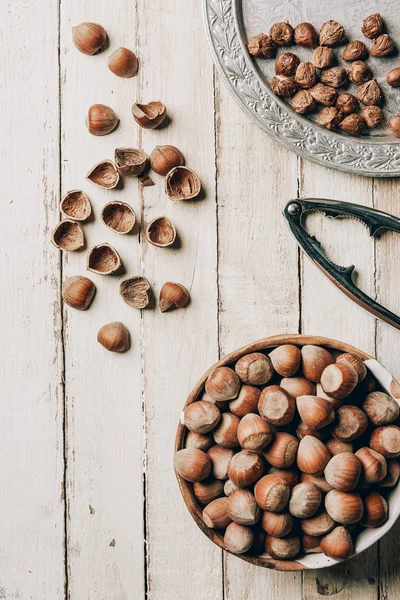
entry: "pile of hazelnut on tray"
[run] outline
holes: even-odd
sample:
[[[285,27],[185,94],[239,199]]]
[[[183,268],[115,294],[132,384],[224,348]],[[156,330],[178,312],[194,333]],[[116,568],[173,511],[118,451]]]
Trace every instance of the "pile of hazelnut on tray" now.
[[[301,349],[294,345],[280,345],[267,354],[256,352],[242,356],[232,367],[219,367],[210,374],[200,399],[186,406],[181,420],[188,430],[184,448],[174,454],[175,471],[193,486],[193,493],[199,504],[204,506],[202,517],[206,526],[223,532],[224,545],[229,552],[259,554],[265,551],[275,559],[293,559],[301,553],[321,552],[336,560],[346,559],[354,553],[353,539],[362,528],[382,526],[388,519],[387,493],[397,483],[400,473],[400,429],[395,423],[399,417],[399,405],[392,397],[377,389],[377,383],[358,357],[350,353],[333,354],[321,346],[305,345]]]
[[[369,50],[363,41],[355,40],[348,42],[342,54],[343,60],[350,63],[349,68],[335,65],[334,47],[343,45],[347,42],[344,27],[336,21],[332,20],[323,23],[318,34],[312,24],[305,22],[298,24],[294,29],[289,23],[283,22],[275,23],[270,29],[269,34],[261,33],[248,40],[248,49],[250,54],[258,58],[272,58],[276,56],[278,48],[294,44],[314,50],[310,62],[302,62],[295,53],[285,52],[278,55],[275,64],[275,75],[270,82],[271,90],[278,96],[291,98],[291,104],[296,112],[303,115],[310,113],[320,105],[324,107],[317,117],[317,122],[328,129],[337,129],[347,134],[358,135],[368,129],[377,127],[383,123],[384,115],[380,106],[383,102],[382,91],[366,61],[369,55],[376,57],[387,57],[395,52],[395,43],[383,30],[383,19],[378,13],[369,16],[362,22],[361,31],[363,36],[374,41]],[[387,72],[386,82],[393,87],[400,87],[400,67]],[[400,115],[393,115],[387,123],[395,137],[400,137]],[[347,92],[337,92],[350,82],[358,86],[356,96]],[[360,101],[364,106],[359,115]]]

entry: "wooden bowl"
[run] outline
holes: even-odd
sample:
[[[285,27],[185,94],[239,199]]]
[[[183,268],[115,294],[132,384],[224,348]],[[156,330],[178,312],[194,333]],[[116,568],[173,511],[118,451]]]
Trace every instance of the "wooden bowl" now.
[[[346,343],[322,337],[293,334],[294,335],[280,335],[268,337],[247,345],[225,356],[212,366],[199,380],[189,395],[184,408],[196,400],[204,390],[205,383],[211,372],[218,367],[231,365],[244,355],[253,352],[268,350],[283,344],[294,344],[298,346],[309,344],[322,346],[333,351],[346,352],[354,354],[364,361],[368,370],[379,383],[383,390],[399,402],[400,398],[400,385],[389,373],[385,368],[368,354]],[[334,565],[337,561],[328,557],[321,553],[300,555],[296,560],[278,560],[271,558],[267,553],[256,555],[248,554],[234,555],[254,565],[284,571],[298,571],[321,568]],[[366,529],[359,533],[355,542],[354,555],[361,553],[382,537],[394,524],[400,513],[400,485],[395,485],[388,498],[389,512],[389,520],[381,527]],[[198,503],[193,493],[192,485],[176,473],[182,495],[188,509],[196,523],[206,536],[221,548],[229,552],[224,546],[223,535],[205,525],[202,518],[202,508]],[[175,442],[175,451],[184,448],[187,430],[183,424],[179,423],[177,430]]]

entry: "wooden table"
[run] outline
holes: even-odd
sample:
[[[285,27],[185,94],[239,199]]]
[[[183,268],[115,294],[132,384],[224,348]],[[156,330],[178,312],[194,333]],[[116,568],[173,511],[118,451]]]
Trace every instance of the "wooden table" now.
[[[254,568],[214,547],[193,523],[181,499],[172,468],[174,433],[184,399],[199,376],[221,355],[246,343],[269,334],[299,331],[342,339],[374,355],[399,378],[399,333],[376,320],[348,300],[300,254],[280,214],[286,201],[299,195],[347,199],[399,215],[397,182],[348,177],[304,162],[271,141],[240,112],[214,70],[203,30],[200,1],[167,0],[97,2],[93,0],[34,0],[29,3],[4,2],[1,21],[1,146],[2,194],[1,231],[3,290],[1,379],[2,383],[1,456],[0,597],[5,599],[72,600],[281,600],[335,596],[335,600],[398,599],[399,527],[363,555],[333,569],[303,574],[279,573]],[[92,201],[96,218],[84,227],[88,247],[106,240],[119,250],[128,275],[142,273],[151,281],[156,297],[164,281],[179,281],[190,289],[193,300],[187,309],[161,315],[159,309],[139,311],[126,306],[118,295],[118,278],[93,276],[99,292],[89,312],[74,311],[60,302],[60,284],[69,275],[86,274],[86,252],[60,254],[50,243],[51,230],[58,221],[60,196],[72,187],[85,189]],[[112,157],[115,146],[141,146],[148,152],[163,142],[177,145],[204,182],[204,200],[175,204],[165,197],[161,177],[155,177],[156,186],[139,191],[136,180],[125,180],[124,190],[111,192],[92,187],[83,176],[96,161]],[[389,234],[374,243],[360,223],[332,222],[316,215],[311,224],[336,262],[358,265],[360,286],[394,311],[400,311],[398,276],[399,239]],[[113,197],[133,204],[141,227],[133,236],[119,236],[106,229],[99,220],[100,208]],[[83,56],[71,44],[71,26],[85,20],[99,21],[109,33],[110,49],[94,57]],[[129,111],[135,99],[165,101],[171,120],[169,127],[154,131],[138,130]],[[179,231],[180,249],[164,250],[148,245],[143,238],[143,224],[162,214],[170,216]],[[124,355],[109,354],[95,341],[98,328],[111,320],[125,321],[132,334],[132,349]],[[84,123],[87,108],[96,101],[113,107],[122,120],[116,132],[103,138],[90,137]],[[132,80],[117,79],[107,68],[107,56],[120,45],[135,49],[140,59],[140,73]]]

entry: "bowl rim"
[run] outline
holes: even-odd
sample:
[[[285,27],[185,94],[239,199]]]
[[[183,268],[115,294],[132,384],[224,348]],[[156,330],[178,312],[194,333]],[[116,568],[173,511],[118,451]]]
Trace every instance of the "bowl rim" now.
[[[311,344],[354,354],[367,363],[368,369],[385,389],[398,401],[400,400],[400,386],[396,379],[377,361],[369,354],[345,342],[320,336],[297,334],[280,334],[266,337],[243,346],[224,356],[210,367],[197,382],[191,391],[182,410],[197,399],[209,375],[217,368],[236,361],[245,354],[273,348],[285,344],[293,344],[299,346]],[[300,571],[332,566],[340,561],[328,558],[324,565],[307,566],[298,560],[282,560],[274,559],[268,556],[255,556],[244,554],[236,554],[230,551],[225,547],[222,535],[215,530],[208,528],[202,520],[202,509],[199,505],[193,493],[190,483],[185,480],[175,471],[181,493],[187,508],[195,522],[204,534],[213,542],[225,551],[254,565],[282,571]],[[389,521],[380,527],[375,529],[375,535],[371,535],[371,540],[360,550],[355,552],[350,559],[359,554],[375,543],[379,539],[393,526],[400,512],[400,502],[398,502],[396,512]],[[180,420],[177,428],[174,449],[174,453],[183,448],[187,429]],[[383,375],[385,383],[379,378],[379,374]],[[398,483],[393,489],[400,489]]]

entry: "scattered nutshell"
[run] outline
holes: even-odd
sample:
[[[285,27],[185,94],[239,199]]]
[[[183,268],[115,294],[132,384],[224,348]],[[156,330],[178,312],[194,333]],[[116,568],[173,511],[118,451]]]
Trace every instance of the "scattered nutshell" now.
[[[311,95],[315,101],[326,106],[330,106],[334,105],[337,98],[337,94],[336,90],[328,86],[321,83],[317,83],[317,84],[308,90]]]
[[[345,32],[343,26],[335,20],[330,20],[322,24],[319,35],[320,45],[331,46],[335,46],[341,44],[345,39]]]
[[[384,118],[384,114],[381,108],[377,106],[372,105],[370,106],[366,106],[362,111],[361,115],[364,119],[368,128],[374,128],[379,126],[382,122]]]
[[[118,170],[121,175],[136,177],[136,176],[140,176],[146,167],[148,158],[147,155],[143,150],[134,148],[116,148],[115,150],[114,157],[115,163]]]
[[[89,199],[83,190],[72,190],[67,192],[61,201],[60,206],[60,212],[66,217],[72,220],[81,221],[85,221],[91,215],[92,209]]]
[[[323,70],[320,75],[321,82],[332,87],[336,89],[341,87],[346,84],[348,79],[345,67],[337,66],[338,67],[333,67],[329,69]]]
[[[160,292],[159,299],[160,308],[161,312],[165,312],[171,309],[185,307],[188,302],[190,298],[190,294],[188,290],[182,285],[178,283],[170,282],[166,282],[162,287]]]
[[[358,88],[357,93],[357,97],[363,104],[368,105],[377,105],[381,103],[382,99],[382,93],[380,88],[376,80],[370,80],[365,83]]]
[[[270,29],[269,34],[274,43],[279,46],[283,46],[288,45],[292,42],[294,32],[292,27],[289,23],[285,22],[278,22],[273,25]]]
[[[64,219],[53,229],[51,240],[54,246],[64,251],[76,251],[84,246],[84,235],[82,230],[78,223],[69,219]]]
[[[124,301],[130,306],[134,308],[142,309],[147,307],[150,301],[151,289],[150,283],[148,281],[144,276],[133,276],[122,281],[120,285],[120,294]]]
[[[273,58],[276,53],[276,46],[271,37],[265,33],[261,33],[251,38],[248,42],[248,50],[251,55],[258,58]]]
[[[135,212],[129,204],[121,201],[111,201],[104,206],[101,212],[101,220],[108,228],[117,233],[122,234],[126,234],[133,230],[136,219]]]
[[[298,85],[292,78],[282,75],[277,75],[271,79],[270,84],[273,92],[277,95],[283,97],[288,97],[292,96],[296,93],[298,89]]]
[[[355,113],[346,116],[339,124],[339,129],[343,132],[352,135],[359,135],[366,127],[366,123],[364,119],[359,115]]]
[[[112,322],[103,326],[98,332],[97,339],[100,344],[109,351],[114,352],[124,352],[128,350],[130,346],[130,333],[126,326],[121,322]]]
[[[400,85],[400,67],[398,67],[391,70],[387,73],[386,80],[389,85],[393,87],[399,87]]]
[[[102,275],[109,275],[116,272],[121,266],[121,260],[119,254],[112,246],[107,243],[103,243],[93,247],[89,252],[87,259],[87,269],[92,272]]]
[[[372,79],[372,73],[370,69],[366,63],[362,61],[354,61],[350,66],[348,70],[348,77],[351,82],[357,84],[362,84]]]
[[[312,24],[306,22],[302,22],[295,27],[294,32],[294,42],[298,45],[303,46],[307,48],[314,48],[317,44],[318,36],[316,31]]]
[[[108,106],[101,104],[94,104],[89,108],[86,120],[86,125],[90,134],[97,136],[101,136],[109,134],[115,129],[119,122],[119,119],[115,112]]]
[[[302,88],[308,88],[313,87],[316,83],[317,79],[315,66],[310,62],[306,62],[299,64],[296,70],[295,77],[295,82]]]
[[[374,39],[381,35],[383,28],[383,23],[382,18],[378,12],[374,14],[369,16],[364,19],[362,25],[361,30],[364,36],[370,39]]]
[[[199,196],[201,189],[201,183],[199,178],[193,170],[184,166],[177,166],[169,171],[165,179],[165,191],[169,199],[174,200],[189,200]]]
[[[138,68],[138,61],[137,57],[134,52],[124,47],[120,47],[114,51],[111,55],[108,60],[108,66],[111,71],[116,75],[123,78],[130,78],[134,76],[137,72]]]
[[[394,50],[394,42],[387,34],[383,34],[374,40],[373,44],[370,50],[370,55],[377,57],[385,57],[391,54]]]
[[[333,107],[325,107],[319,114],[317,118],[318,124],[330,130],[336,128],[342,120],[343,116],[341,112],[336,108],[332,106]]]
[[[150,222],[146,229],[146,240],[153,245],[159,247],[166,247],[170,246],[175,242],[176,236],[176,230],[174,225],[170,219],[165,216],[161,216],[154,219]]]
[[[313,52],[312,58],[312,62],[316,68],[322,69],[326,69],[332,65],[334,58],[333,51],[331,47],[325,46],[318,46]]]
[[[359,60],[368,56],[368,51],[364,43],[358,40],[352,40],[345,48],[342,56],[344,60],[348,61],[352,61]]]
[[[105,159],[96,164],[86,175],[86,179],[98,187],[106,189],[114,189],[118,184],[120,179],[120,175],[114,162],[108,159]]]
[[[154,181],[152,179],[147,173],[143,173],[142,175],[138,176],[139,183],[140,187],[149,187],[154,185]]]
[[[357,98],[353,95],[349,93],[343,93],[339,94],[335,103],[335,107],[345,115],[353,113],[358,109],[359,105]]]
[[[289,77],[294,75],[299,64],[300,64],[300,60],[298,56],[293,53],[289,52],[284,52],[278,56],[275,62],[275,71],[276,75],[284,75]]]
[[[63,299],[69,306],[78,310],[86,310],[90,305],[94,297],[96,290],[96,286],[89,278],[82,276],[73,276],[68,278],[63,282],[62,289],[62,295]]]
[[[135,103],[132,107],[132,112],[134,119],[138,125],[145,129],[153,129],[159,126],[165,120],[167,113],[165,105],[159,101],[153,101],[147,104]]]
[[[161,175],[166,176],[170,170],[176,167],[184,165],[184,157],[180,150],[174,146],[170,145],[163,145],[161,146],[156,146],[150,156],[150,163],[152,170]]]
[[[400,137],[400,115],[393,115],[388,122],[389,127],[391,131],[396,137]]]
[[[75,47],[82,53],[88,55],[92,55],[99,51],[104,45],[107,39],[107,34],[104,28],[100,24],[89,22],[84,22],[76,26],[72,27],[72,37]]]

